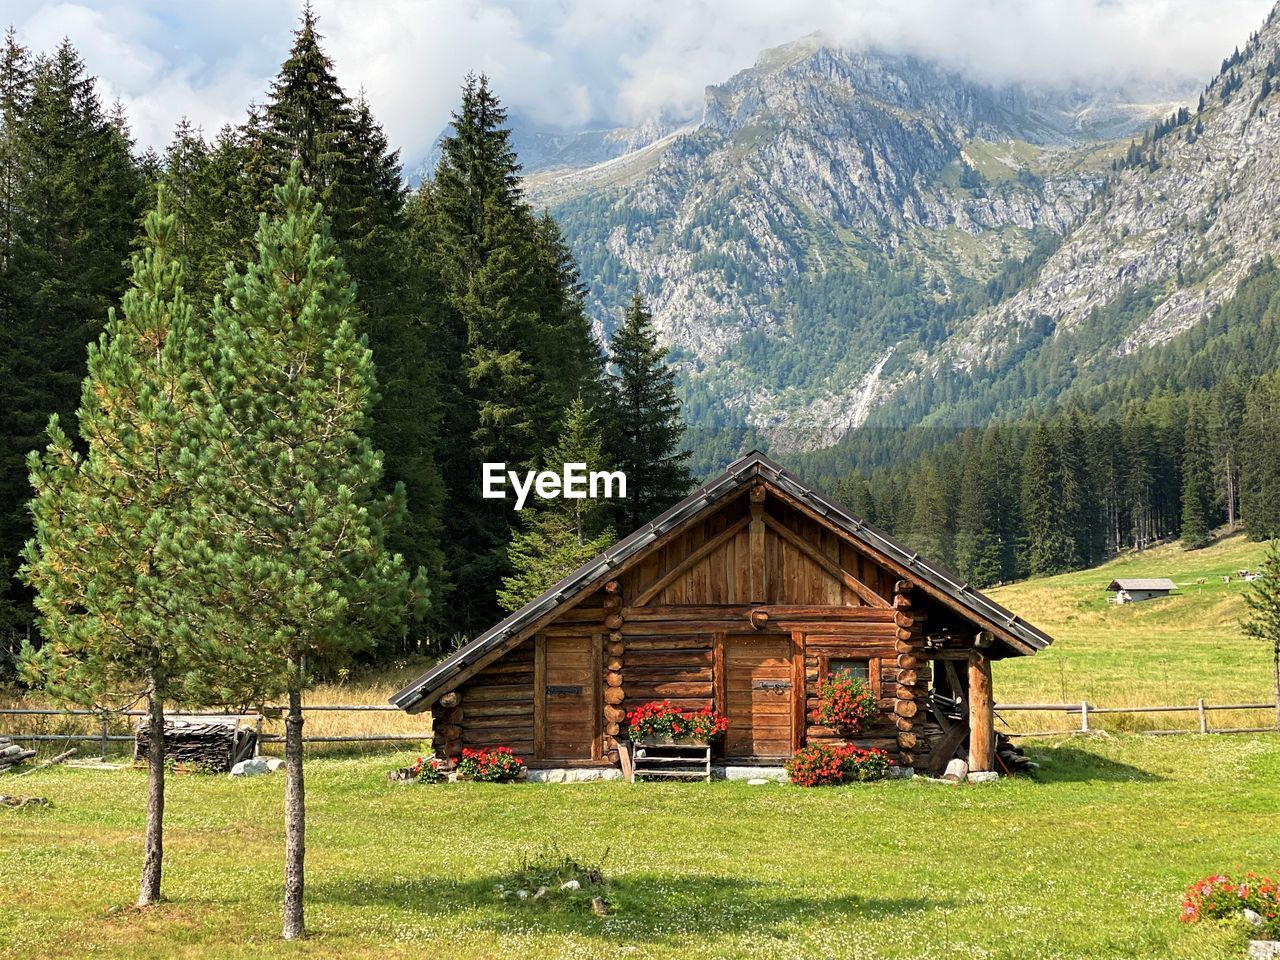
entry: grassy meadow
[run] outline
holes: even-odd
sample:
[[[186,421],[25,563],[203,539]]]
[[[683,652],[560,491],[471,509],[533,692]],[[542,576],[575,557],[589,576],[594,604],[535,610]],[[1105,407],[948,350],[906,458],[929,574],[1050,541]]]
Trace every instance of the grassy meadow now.
[[[1242,957],[1242,931],[1176,921],[1181,891],[1193,879],[1223,869],[1273,869],[1280,861],[1280,738],[1270,736],[1149,738],[1128,736],[1036,742],[1030,752],[1042,765],[1037,777],[955,787],[914,780],[809,790],[773,784],[390,785],[382,774],[411,755],[315,760],[308,765],[309,940],[289,945],[278,941],[278,901],[282,875],[282,776],[240,780],[189,774],[170,779],[166,844],[166,903],[141,913],[132,907],[143,829],[144,772],[53,768],[0,788],[49,797],[51,807],[0,811],[0,958],[82,958],[420,957],[725,958],[1197,958]],[[601,867],[607,887],[535,900],[500,899],[494,887],[524,885],[526,863],[555,853]],[[593,917],[587,900],[602,891],[610,915]]]
[[[1099,567],[1049,578],[1026,581],[988,591],[994,599],[1053,635],[1056,643],[1036,656],[1003,661],[995,665],[994,681],[997,700],[1007,703],[1077,703],[1087,699],[1093,706],[1194,705],[1201,696],[1209,703],[1268,703],[1274,700],[1270,648],[1244,636],[1239,620],[1246,612],[1244,596],[1249,585],[1236,576],[1238,570],[1259,568],[1265,548],[1238,535],[1221,539],[1206,549],[1188,552],[1173,544],[1126,556]],[[1116,577],[1169,577],[1179,588],[1169,598],[1124,605],[1108,604],[1107,584]],[[1189,714],[1148,714],[1140,717],[1098,715],[1090,725],[1119,729],[1195,727],[1196,716]],[[1005,717],[1016,729],[1064,729],[1073,723],[1059,714],[1010,714]],[[1274,711],[1253,713],[1223,712],[1211,714],[1211,726],[1248,726],[1274,723]]]

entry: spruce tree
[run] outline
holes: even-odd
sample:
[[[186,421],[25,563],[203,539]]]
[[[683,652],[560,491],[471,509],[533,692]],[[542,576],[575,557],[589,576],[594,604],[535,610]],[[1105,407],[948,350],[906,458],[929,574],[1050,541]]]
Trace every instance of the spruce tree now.
[[[963,462],[958,499],[955,542],[955,561],[959,572],[977,587],[984,587],[997,583],[1006,578],[1004,533],[1001,514],[1008,508],[1001,498],[1001,478],[994,445],[985,435],[980,442],[972,446]]]
[[[1214,463],[1203,402],[1197,399],[1192,402],[1187,420],[1182,453],[1181,500],[1181,539],[1185,549],[1198,549],[1209,544],[1215,519],[1214,496]]]
[[[679,449],[684,430],[674,373],[666,364],[667,351],[660,345],[642,296],[636,292],[610,344],[611,394],[605,441],[606,456],[627,478],[628,498],[619,502],[616,522],[623,536],[647,522],[685,496],[694,483],[688,469],[689,452]]]
[[[319,206],[296,166],[274,197],[281,216],[260,221],[254,261],[228,277],[225,296],[213,308],[203,388],[182,460],[182,474],[195,490],[195,505],[175,542],[189,544],[201,560],[183,567],[183,579],[218,602],[207,604],[192,656],[205,665],[188,676],[199,689],[265,699],[284,693],[289,706],[285,726],[286,786],[286,867],[283,935],[287,940],[303,936],[304,803],[301,694],[314,677],[345,661],[385,632],[400,630],[413,609],[425,603],[423,573],[410,580],[401,557],[385,550],[386,529],[403,514],[403,497],[381,497],[381,458],[368,439],[376,389],[370,351],[357,331],[355,292]]]
[[[26,546],[23,578],[35,592],[43,646],[23,651],[28,677],[59,698],[106,708],[125,708],[141,697],[147,701],[150,730],[146,841],[138,905],[154,904],[161,896],[165,758],[163,703],[180,695],[188,667],[181,644],[174,643],[174,621],[203,602],[201,596],[183,592],[165,564],[165,547],[187,506],[187,492],[176,474],[182,425],[191,413],[188,391],[192,331],[191,310],[182,290],[180,265],[173,252],[174,218],[164,212],[163,203],[145,219],[146,245],[133,260],[133,281],[119,312],[110,311],[104,332],[88,353],[88,369],[77,414],[82,453],[52,417],[47,451],[30,455],[35,534]]]
[[[563,497],[526,506],[520,515],[520,526],[513,535],[508,551],[513,573],[505,578],[498,594],[499,604],[508,612],[514,611],[538,596],[569,573],[605,550],[614,540],[614,531],[607,523],[607,500]],[[606,469],[599,426],[585,403],[579,397],[570,404],[558,442],[547,452],[543,467],[559,473],[566,464],[583,464],[587,473]]]
[[[437,377],[441,401],[439,462],[455,465],[444,477],[451,509],[443,519],[454,591],[447,607],[449,628],[467,634],[488,625],[499,614],[494,598],[503,577],[511,573],[506,549],[516,528],[516,515],[506,504],[480,497],[480,463],[499,460],[513,467],[532,468],[541,463],[570,402],[580,395],[589,407],[600,402],[600,357],[583,306],[584,293],[569,251],[552,220],[534,217],[519,186],[519,166],[506,125],[506,112],[484,76],[468,76],[432,181],[422,186],[406,208],[413,248],[439,307],[430,313],[432,344],[441,361]]]
[[[933,561],[947,566],[951,561],[951,548],[949,500],[947,485],[940,470],[931,462],[926,461],[916,472],[912,478],[909,494],[912,506],[908,539],[913,549]]]
[[[1070,570],[1075,555],[1069,520],[1061,494],[1062,464],[1059,450],[1049,427],[1042,422],[1035,426],[1028,441],[1023,462],[1021,500],[1026,533],[1029,571],[1035,576],[1046,576]]]
[[[1245,600],[1252,614],[1244,624],[1244,629],[1247,635],[1271,645],[1273,679],[1276,710],[1276,726],[1280,730],[1280,540],[1275,540],[1267,548],[1261,571],[1262,576],[1252,582]]]
[[[65,429],[74,431],[74,414],[85,369],[85,346],[94,337],[109,307],[119,302],[129,277],[128,259],[144,201],[145,185],[132,155],[127,129],[102,108],[95,83],[70,41],[63,41],[53,53],[30,62],[11,33],[0,60],[4,73],[4,124],[0,150],[4,227],[7,231],[0,282],[0,577],[0,632],[25,632],[33,617],[29,593],[12,579],[17,557],[32,528],[24,506],[30,495],[24,460],[40,444],[50,414],[58,413]]]
[[[1245,528],[1251,539],[1262,540],[1280,537],[1280,431],[1275,427],[1280,421],[1280,375],[1260,378],[1249,393],[1242,432],[1241,489],[1241,517]]]

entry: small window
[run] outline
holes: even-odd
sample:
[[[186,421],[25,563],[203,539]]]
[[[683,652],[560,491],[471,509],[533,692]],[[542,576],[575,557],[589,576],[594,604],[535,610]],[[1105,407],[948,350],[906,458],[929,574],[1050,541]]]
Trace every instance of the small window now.
[[[881,672],[879,659],[867,658],[827,657],[820,661],[821,676],[832,677],[843,673],[865,681],[870,687],[875,696],[881,697]]]
[[[870,664],[868,660],[862,659],[834,659],[828,659],[828,676],[834,676],[840,674],[849,674],[856,678],[868,681],[870,680]]]

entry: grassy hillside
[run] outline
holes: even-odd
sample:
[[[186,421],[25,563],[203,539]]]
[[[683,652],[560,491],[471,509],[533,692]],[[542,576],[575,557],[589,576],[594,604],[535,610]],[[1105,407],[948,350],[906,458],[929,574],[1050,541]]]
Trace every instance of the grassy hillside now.
[[[1056,643],[1036,656],[996,664],[996,695],[1002,702],[1076,702],[1085,699],[1096,705],[1193,704],[1199,696],[1211,703],[1268,702],[1273,698],[1269,647],[1245,637],[1239,623],[1248,586],[1235,575],[1239,569],[1257,569],[1265,546],[1232,535],[1200,551],[1185,552],[1176,546],[1164,546],[1125,557],[1093,569],[991,589],[990,596],[1051,634]],[[1120,606],[1108,604],[1107,584],[1115,577],[1169,577],[1179,588],[1170,598]],[[1188,724],[1188,717],[1170,714],[1157,725],[1171,727]],[[1236,725],[1243,715],[1228,714],[1217,717],[1218,725]]]

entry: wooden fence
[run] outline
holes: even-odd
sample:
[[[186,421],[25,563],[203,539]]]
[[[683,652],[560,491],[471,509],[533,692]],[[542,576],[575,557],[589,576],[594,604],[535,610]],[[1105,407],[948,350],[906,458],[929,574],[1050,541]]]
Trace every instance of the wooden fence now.
[[[1006,735],[1020,737],[1051,736],[1099,732],[1100,728],[1090,725],[1091,716],[1122,714],[1133,715],[1179,713],[1196,715],[1196,727],[1132,731],[1143,735],[1214,734],[1277,732],[1277,725],[1246,727],[1212,727],[1209,721],[1210,713],[1222,711],[1276,711],[1276,703],[1210,704],[1200,697],[1195,704],[1185,706],[1171,705],[1098,707],[1084,701],[1068,704],[996,704],[997,718],[1008,727],[1008,723],[1000,717],[1000,713],[1029,712],[1061,713],[1068,716],[1077,715],[1080,722],[1066,729],[1024,731],[1002,730]]]
[[[1091,718],[1103,715],[1131,715],[1176,713],[1193,714],[1197,722],[1194,727],[1133,731],[1145,735],[1220,734],[1275,732],[1277,726],[1211,726],[1210,715],[1218,712],[1275,710],[1275,703],[1209,704],[1202,697],[1194,704],[1183,706],[1094,706],[1085,701],[1068,704],[996,704],[997,720],[1009,727],[1002,715],[1020,712],[1052,713],[1079,719],[1066,728],[1025,731],[1006,729],[1000,731],[1014,737],[1040,737],[1100,732],[1100,727],[1091,724]],[[28,733],[7,731],[11,723],[0,718],[0,734],[17,741],[38,742],[96,742],[103,756],[108,755],[111,743],[133,743],[133,734],[111,733],[112,722],[145,716],[145,710],[101,711],[86,709],[26,708],[0,708],[0,717],[49,717],[82,718],[84,723],[95,727],[93,732]],[[360,744],[431,741],[431,731],[415,731],[328,735],[304,735],[303,744]],[[386,704],[319,704],[304,706],[304,713],[335,712],[399,712],[399,708]],[[257,727],[260,743],[279,743],[283,736],[261,732],[264,721],[279,719],[284,709],[270,706],[261,713],[241,715]],[[174,711],[175,716],[227,716],[226,712],[188,713]]]
[[[90,742],[98,744],[102,756],[106,756],[112,743],[134,743],[134,734],[111,733],[113,723],[146,716],[146,710],[109,711],[86,709],[26,708],[0,708],[0,734],[15,741],[36,742]],[[51,733],[6,732],[7,717],[44,717],[81,718],[85,724],[95,727],[94,732],[78,731]],[[431,731],[416,732],[387,732],[367,734],[325,735],[303,735],[303,744],[350,744],[404,741],[431,741]],[[286,712],[284,707],[267,707],[260,713],[229,714],[225,711],[206,712],[166,711],[166,716],[199,717],[215,717],[239,716],[256,727],[259,743],[283,743],[284,736],[262,732],[264,722],[280,718]],[[326,712],[400,712],[399,708],[388,704],[318,704],[304,706],[303,713]]]

